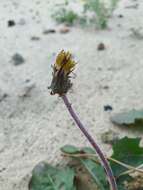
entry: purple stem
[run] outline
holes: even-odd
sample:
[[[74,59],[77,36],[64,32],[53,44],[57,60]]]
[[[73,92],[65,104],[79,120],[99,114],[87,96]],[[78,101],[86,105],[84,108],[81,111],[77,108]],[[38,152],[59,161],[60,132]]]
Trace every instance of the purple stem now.
[[[73,109],[71,105],[66,96],[67,95],[62,95],[64,96],[61,96],[69,112],[77,125],[88,140],[92,146],[93,146],[96,151],[97,155],[98,155],[105,170],[108,177],[109,185],[110,183],[111,190],[118,190],[117,187],[115,179],[111,168],[107,160],[103,154],[99,147],[96,143],[92,137],[87,131],[76,114]]]

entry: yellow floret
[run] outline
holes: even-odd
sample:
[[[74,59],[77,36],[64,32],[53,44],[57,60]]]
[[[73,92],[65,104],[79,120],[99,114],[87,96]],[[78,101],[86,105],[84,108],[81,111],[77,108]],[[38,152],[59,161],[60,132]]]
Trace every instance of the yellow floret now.
[[[70,52],[68,51],[69,52],[65,52],[63,49],[57,56],[55,64],[56,69],[59,70],[62,68],[65,73],[69,73],[72,72],[72,71],[74,68],[76,64],[76,63],[72,58],[72,56]]]

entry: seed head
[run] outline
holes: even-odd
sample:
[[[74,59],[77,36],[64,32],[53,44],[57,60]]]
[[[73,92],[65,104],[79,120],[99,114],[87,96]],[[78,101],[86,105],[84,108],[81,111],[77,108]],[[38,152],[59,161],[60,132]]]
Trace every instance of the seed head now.
[[[49,88],[51,89],[51,94],[59,94],[60,96],[67,93],[70,88],[71,88],[72,84],[70,78],[70,74],[74,69],[76,64],[77,63],[73,60],[72,55],[69,51],[67,52],[66,53],[63,49],[57,56],[55,63],[53,67],[53,76],[52,80],[51,85]]]

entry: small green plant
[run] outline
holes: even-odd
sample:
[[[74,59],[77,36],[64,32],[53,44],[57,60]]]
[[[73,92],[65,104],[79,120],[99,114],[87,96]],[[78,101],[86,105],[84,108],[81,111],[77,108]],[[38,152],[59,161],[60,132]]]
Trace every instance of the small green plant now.
[[[51,16],[55,19],[55,21],[58,23],[65,23],[67,25],[73,25],[76,20],[78,19],[78,16],[74,11],[70,10],[65,9],[67,8],[62,8],[58,10]]]
[[[97,27],[101,29],[103,29],[107,28],[108,22],[109,17],[111,16],[113,12],[116,7],[119,0],[110,0],[110,2],[108,2],[108,7],[103,0],[85,0],[82,5],[83,9],[83,11],[81,15],[80,15],[73,10],[69,10],[67,6],[71,3],[67,2],[63,5],[59,7],[59,9],[55,11],[55,13],[51,16],[59,23],[64,23],[70,25],[72,25],[77,22],[83,26],[91,24],[90,25],[96,24]],[[88,13],[92,13],[92,17],[87,17]]]
[[[102,29],[105,29],[107,26],[108,16],[109,12],[108,14],[108,10],[105,6],[103,2],[100,1],[102,0],[89,0],[85,2],[84,7],[84,12],[91,11],[95,13],[96,18],[91,20],[91,22],[96,22],[98,26]]]

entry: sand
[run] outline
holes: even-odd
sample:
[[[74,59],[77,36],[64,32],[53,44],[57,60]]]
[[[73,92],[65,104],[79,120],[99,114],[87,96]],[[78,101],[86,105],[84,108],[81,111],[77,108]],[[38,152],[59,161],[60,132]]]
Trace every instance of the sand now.
[[[134,132],[113,125],[110,120],[110,116],[118,112],[135,108],[138,109],[142,108],[143,98],[143,47],[143,32],[142,28],[143,24],[143,1],[132,1],[122,0],[109,22],[109,26],[107,30],[102,31],[95,29],[75,27],[70,28],[70,32],[66,34],[59,34],[59,27],[54,23],[50,17],[55,1],[51,1],[45,0],[41,1],[35,0],[0,0],[0,50],[1,54],[0,59],[0,190],[28,190],[28,182],[30,178],[33,167],[39,162],[46,159],[50,164],[55,164],[61,160],[60,151],[60,147],[66,144],[70,144],[80,146],[90,146],[85,138],[76,127],[65,107],[61,99],[57,96],[51,96],[50,91],[46,88],[50,85],[51,79],[51,64],[55,61],[55,56],[61,49],[70,50],[73,54],[78,63],[73,79],[74,85],[68,95],[70,101],[85,125],[100,145],[105,154],[109,154],[110,146],[103,144],[100,137],[102,133],[112,129],[117,132],[122,136],[126,135],[131,136],[141,136],[139,132]],[[12,57],[16,52],[23,56],[25,62],[19,65],[13,65]],[[43,31],[52,28],[56,29],[56,33],[44,35]],[[105,44],[106,49],[102,51],[97,51],[97,47],[100,42]],[[16,21],[16,25],[11,27],[7,27],[7,21],[12,19]],[[104,106],[109,104],[113,107],[113,111],[104,112]],[[139,4],[137,9],[130,5]],[[123,19],[117,16],[123,14]],[[36,40],[30,40],[34,36]],[[135,33],[131,32],[133,27]],[[136,31],[139,35],[135,35]]]

